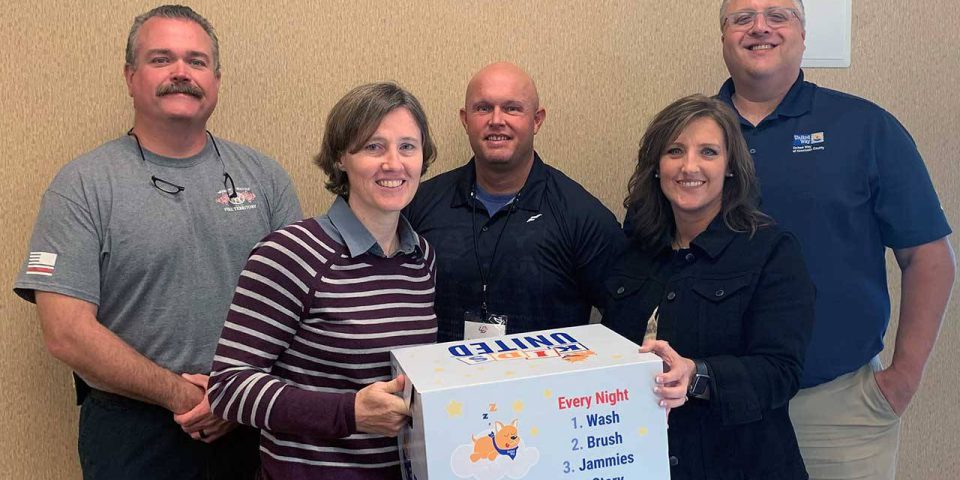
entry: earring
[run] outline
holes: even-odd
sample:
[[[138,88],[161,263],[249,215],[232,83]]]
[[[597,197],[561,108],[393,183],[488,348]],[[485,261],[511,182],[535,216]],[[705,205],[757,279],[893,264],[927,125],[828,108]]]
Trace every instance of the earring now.
[[[660,178],[660,174],[658,172],[654,172],[653,176],[655,177],[653,178]]]
[[[731,172],[729,172],[725,174],[725,177],[730,178],[734,176],[735,175]]]

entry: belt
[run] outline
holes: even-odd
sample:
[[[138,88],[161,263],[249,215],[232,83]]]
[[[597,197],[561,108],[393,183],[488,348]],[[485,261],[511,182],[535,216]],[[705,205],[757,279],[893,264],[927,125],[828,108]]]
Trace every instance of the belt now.
[[[163,407],[113,393],[100,390],[91,387],[87,395],[88,397],[101,402],[106,403],[123,406],[128,408],[133,407],[147,409],[163,409]]]

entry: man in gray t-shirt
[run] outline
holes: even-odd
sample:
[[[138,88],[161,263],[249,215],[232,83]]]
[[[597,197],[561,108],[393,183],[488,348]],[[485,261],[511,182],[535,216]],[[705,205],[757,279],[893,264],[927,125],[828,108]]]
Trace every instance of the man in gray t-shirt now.
[[[136,114],[132,131],[72,161],[62,169],[45,192],[27,256],[15,284],[15,293],[37,304],[45,342],[51,354],[72,368],[92,390],[82,397],[79,450],[85,478],[251,478],[254,471],[236,471],[246,458],[257,459],[256,442],[237,438],[255,436],[255,432],[234,432],[235,425],[211,415],[205,394],[207,375],[237,280],[249,251],[263,236],[303,217],[290,178],[276,162],[249,148],[213,136],[204,129],[216,103],[220,79],[218,42],[209,23],[188,7],[163,6],[136,18],[128,40],[125,76]]]

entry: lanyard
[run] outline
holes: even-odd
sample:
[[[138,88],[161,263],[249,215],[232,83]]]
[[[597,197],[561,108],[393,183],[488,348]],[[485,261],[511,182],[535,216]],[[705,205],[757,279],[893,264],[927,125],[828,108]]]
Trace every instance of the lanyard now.
[[[512,213],[516,210],[516,203],[520,197],[520,192],[518,192],[508,206],[508,210],[503,225],[496,239],[490,260],[490,267],[485,273],[483,268],[479,253],[479,248],[477,226],[476,220],[477,212],[476,185],[470,194],[472,205],[472,215],[471,222],[473,234],[474,252],[481,281],[481,319],[486,320],[488,309],[488,275],[491,274],[499,245]]]

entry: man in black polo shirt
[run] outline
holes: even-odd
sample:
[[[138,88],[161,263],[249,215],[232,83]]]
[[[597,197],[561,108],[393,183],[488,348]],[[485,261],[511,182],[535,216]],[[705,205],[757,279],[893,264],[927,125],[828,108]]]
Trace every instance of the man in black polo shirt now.
[[[534,150],[533,141],[546,116],[532,79],[517,66],[507,63],[494,63],[485,67],[470,80],[460,116],[475,156],[466,165],[433,178],[421,186],[413,202],[404,212],[415,230],[429,240],[437,252],[438,279],[435,308],[439,321],[438,342],[587,324],[592,306],[599,306],[604,272],[620,253],[626,240],[613,214],[581,186],[556,169],[545,164]]]

